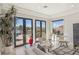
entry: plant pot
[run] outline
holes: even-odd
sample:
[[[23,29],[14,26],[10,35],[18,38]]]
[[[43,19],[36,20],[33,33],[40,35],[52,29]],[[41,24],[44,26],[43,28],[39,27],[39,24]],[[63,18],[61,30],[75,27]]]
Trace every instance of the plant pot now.
[[[5,55],[14,55],[15,53],[15,48],[14,50],[13,46],[7,46],[9,47],[4,47],[2,53],[0,54]]]

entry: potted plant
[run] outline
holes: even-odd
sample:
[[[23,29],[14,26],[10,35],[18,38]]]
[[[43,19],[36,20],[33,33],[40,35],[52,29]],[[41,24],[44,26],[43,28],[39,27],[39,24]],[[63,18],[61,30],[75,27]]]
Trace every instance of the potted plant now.
[[[2,54],[7,54],[6,49],[7,51],[7,47],[11,46],[12,40],[12,35],[13,25],[12,24],[16,10],[13,5],[10,10],[7,11],[7,14],[6,12],[4,16],[0,18],[1,22],[0,20],[0,28],[1,26],[0,34],[2,42],[4,47],[3,46],[3,50]]]

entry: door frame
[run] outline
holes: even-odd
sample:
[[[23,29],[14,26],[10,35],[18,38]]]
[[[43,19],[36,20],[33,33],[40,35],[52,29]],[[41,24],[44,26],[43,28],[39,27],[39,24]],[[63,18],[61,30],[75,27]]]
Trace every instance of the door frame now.
[[[26,28],[26,22],[27,18],[29,20],[31,20],[31,24],[32,28],[31,27],[32,33],[32,38],[33,36],[33,19],[29,18],[18,17],[16,15],[14,18],[14,47],[17,47],[22,46],[26,44],[26,38],[25,34],[27,33],[26,30],[25,26]],[[21,45],[16,46],[16,18],[24,19],[23,20],[23,44]]]

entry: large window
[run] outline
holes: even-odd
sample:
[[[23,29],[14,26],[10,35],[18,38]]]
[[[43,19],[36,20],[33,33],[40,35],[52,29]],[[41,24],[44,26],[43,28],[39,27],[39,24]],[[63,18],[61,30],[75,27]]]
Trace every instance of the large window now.
[[[18,46],[22,45],[27,44],[30,37],[33,36],[33,24],[32,19],[25,18],[17,17],[16,16],[15,20],[14,24],[15,22],[14,26],[15,24],[15,29],[14,40],[15,38],[14,43],[15,47]]]
[[[64,40],[63,33],[64,35],[64,20],[63,19],[59,19],[59,20],[52,21],[52,32],[54,33],[51,33],[55,35],[53,35],[55,40],[60,40]],[[58,38],[59,38],[60,39],[58,39]]]
[[[35,37],[38,38],[40,37],[44,39],[45,41],[46,37],[46,21],[38,20],[36,20],[35,23],[35,35],[36,33]]]
[[[63,29],[64,21],[65,20],[62,19],[58,20],[52,21],[52,29],[53,33],[59,35],[63,35]]]

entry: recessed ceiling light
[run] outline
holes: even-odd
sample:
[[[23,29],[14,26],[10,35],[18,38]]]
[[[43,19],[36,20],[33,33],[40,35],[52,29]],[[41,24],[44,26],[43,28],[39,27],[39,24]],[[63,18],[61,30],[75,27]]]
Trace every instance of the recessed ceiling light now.
[[[74,7],[73,3],[71,7]]]
[[[47,8],[49,6],[45,5],[47,6],[43,6],[43,8]]]

